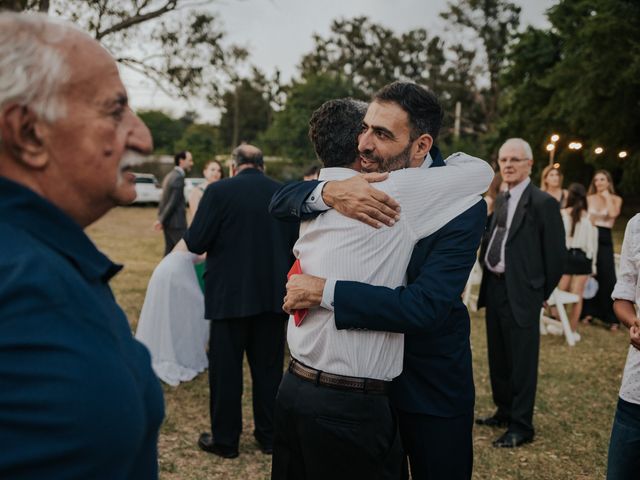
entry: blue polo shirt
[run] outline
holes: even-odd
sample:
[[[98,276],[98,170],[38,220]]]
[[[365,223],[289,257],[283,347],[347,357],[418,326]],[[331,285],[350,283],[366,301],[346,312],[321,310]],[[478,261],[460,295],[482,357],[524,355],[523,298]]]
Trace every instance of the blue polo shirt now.
[[[26,188],[0,177],[0,478],[41,479],[157,479],[157,442],[159,429],[164,413],[162,391],[151,367],[150,356],[145,347],[133,338],[125,314],[116,303],[108,282],[122,267],[114,264],[97,249],[78,224],[48,201]]]

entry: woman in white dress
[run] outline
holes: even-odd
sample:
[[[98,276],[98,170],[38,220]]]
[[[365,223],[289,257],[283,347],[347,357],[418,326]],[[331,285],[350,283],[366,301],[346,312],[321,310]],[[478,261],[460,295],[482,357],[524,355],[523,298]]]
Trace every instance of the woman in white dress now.
[[[561,212],[564,225],[568,257],[564,273],[557,288],[576,294],[580,300],[574,304],[569,316],[569,322],[576,341],[580,340],[577,328],[582,308],[585,285],[589,277],[596,272],[596,264],[598,245],[598,230],[591,222],[589,218],[585,187],[577,183],[572,183],[568,190],[566,206]]]
[[[204,299],[193,264],[199,260],[199,256],[187,251],[185,243],[181,240],[171,253],[165,257],[155,269],[149,282],[135,337],[148,347],[151,353],[153,369],[160,380],[175,387],[182,381],[189,381],[206,368],[208,364],[206,349],[209,333],[209,322],[204,319]]]
[[[206,350],[209,334],[209,322],[204,319],[204,300],[199,275],[195,268],[203,264],[204,258],[189,252],[184,241],[180,241],[169,255],[165,257],[155,269],[149,282],[135,337],[149,348],[151,354],[153,369],[160,380],[175,387],[181,382],[190,380],[208,367],[208,360]],[[203,171],[207,186],[223,177],[222,165],[214,159],[205,164]],[[193,219],[204,189],[195,188],[189,198],[190,215]]]

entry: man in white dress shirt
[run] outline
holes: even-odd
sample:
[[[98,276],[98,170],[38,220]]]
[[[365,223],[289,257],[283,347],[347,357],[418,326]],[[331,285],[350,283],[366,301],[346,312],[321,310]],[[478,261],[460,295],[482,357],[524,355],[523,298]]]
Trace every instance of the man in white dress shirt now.
[[[396,333],[336,329],[332,309],[312,308],[300,327],[289,321],[288,340],[292,363],[281,384],[276,403],[273,478],[279,479],[350,478],[399,478],[402,459],[395,418],[386,395],[390,381],[402,372],[403,335]],[[400,154],[376,159],[393,171],[386,181],[376,184],[377,188],[396,199],[402,207],[402,216],[394,227],[376,229],[341,215],[338,211],[330,210],[301,225],[301,235],[294,249],[304,273],[325,278],[338,278],[394,287],[402,284],[413,247],[419,239],[429,235],[477,202],[493,177],[493,171],[484,161],[462,154],[452,155],[446,168],[430,169],[406,169],[421,164],[427,155],[438,132],[442,116],[442,110],[435,96],[423,88],[416,86],[429,128],[417,133],[409,127],[408,113],[396,103],[382,104],[374,101],[367,110],[363,124],[400,145],[407,145]],[[357,136],[361,129],[364,104],[347,99],[327,102],[315,112],[310,122],[310,136],[319,159],[325,164],[319,178],[326,180],[339,180],[356,176],[362,162],[357,150]]]

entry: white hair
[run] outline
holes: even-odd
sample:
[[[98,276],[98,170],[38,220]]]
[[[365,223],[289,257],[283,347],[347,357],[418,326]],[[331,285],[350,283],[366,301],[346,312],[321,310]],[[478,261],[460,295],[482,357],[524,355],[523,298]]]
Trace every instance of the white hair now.
[[[72,24],[38,13],[22,13],[0,12],[0,112],[11,103],[28,106],[45,121],[52,122],[66,115],[64,103],[59,95],[61,87],[67,82],[70,76],[70,70],[65,57],[59,46],[71,31],[78,31]]]
[[[526,159],[533,160],[533,155],[531,147],[528,142],[521,138],[508,138],[504,143],[501,148],[507,145],[507,144],[512,145],[518,146],[522,149]]]

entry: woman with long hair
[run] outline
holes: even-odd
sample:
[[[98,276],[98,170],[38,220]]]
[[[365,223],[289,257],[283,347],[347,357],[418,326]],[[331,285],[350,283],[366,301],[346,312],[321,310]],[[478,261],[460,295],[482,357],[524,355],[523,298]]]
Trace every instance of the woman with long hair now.
[[[610,325],[610,329],[614,331],[618,329],[619,323],[613,311],[613,305],[611,294],[616,283],[615,265],[612,238],[612,229],[616,219],[620,214],[622,203],[622,198],[615,194],[612,178],[609,172],[605,170],[599,170],[595,173],[589,188],[587,198],[589,215],[592,222],[597,228],[599,236],[596,266],[597,270],[596,279],[599,285],[597,293],[593,299],[584,302],[583,315],[588,321],[591,316],[596,317]]]
[[[568,191],[562,188],[563,176],[559,168],[552,165],[549,165],[543,169],[541,177],[541,190],[546,192],[555,198],[558,202],[561,208],[565,208],[567,203]]]
[[[565,272],[560,281],[558,287],[562,290],[569,291],[579,296],[579,301],[574,304],[569,316],[569,322],[576,341],[580,341],[580,336],[577,331],[583,300],[583,291],[589,276],[595,273],[598,244],[598,230],[592,224],[589,218],[585,187],[578,183],[572,183],[569,187],[568,191],[566,208],[561,210],[565,230],[566,244],[568,251],[568,258]]]
[[[223,178],[224,178],[224,171],[221,163],[217,160],[211,159],[204,164],[203,171],[203,175],[206,181],[203,185],[193,188],[188,198],[189,212],[189,224],[192,221],[201,199],[207,186]]]

